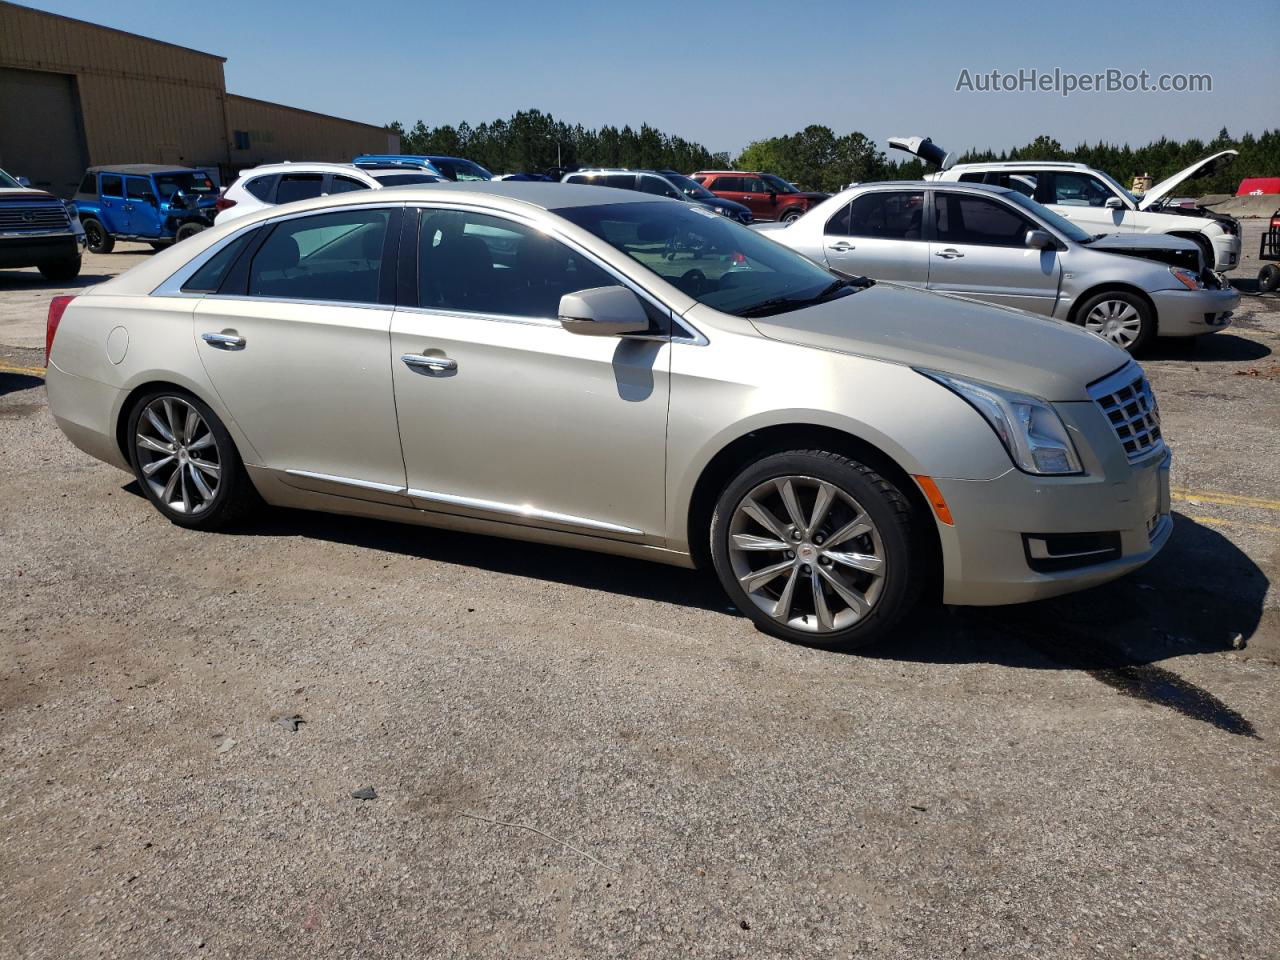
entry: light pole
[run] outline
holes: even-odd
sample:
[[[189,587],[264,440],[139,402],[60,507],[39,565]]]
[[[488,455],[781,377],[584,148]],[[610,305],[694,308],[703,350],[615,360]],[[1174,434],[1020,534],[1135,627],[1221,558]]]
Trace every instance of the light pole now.
[[[555,135],[551,134],[547,134],[545,138],[554,140],[556,142],[557,150],[557,168],[562,167],[561,147],[561,143]]]

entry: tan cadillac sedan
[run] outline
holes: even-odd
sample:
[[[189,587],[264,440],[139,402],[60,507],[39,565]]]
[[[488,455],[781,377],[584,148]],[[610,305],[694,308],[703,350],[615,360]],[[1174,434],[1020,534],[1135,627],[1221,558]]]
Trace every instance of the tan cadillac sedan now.
[[[565,545],[685,565],[711,563],[733,602],[767,632],[794,641],[846,647],[880,636],[929,589],[950,604],[1005,604],[1086,588],[1117,577],[1149,561],[1170,536],[1168,464],[1155,401],[1140,368],[1123,351],[1069,324],[902,287],[841,279],[746,227],[679,202],[605,188],[531,182],[402,187],[271,208],[205,232],[74,298],[57,298],[50,308],[48,395],[60,429],[85,452],[135,474],[151,503],[175,524],[207,530],[239,520],[258,501]]]

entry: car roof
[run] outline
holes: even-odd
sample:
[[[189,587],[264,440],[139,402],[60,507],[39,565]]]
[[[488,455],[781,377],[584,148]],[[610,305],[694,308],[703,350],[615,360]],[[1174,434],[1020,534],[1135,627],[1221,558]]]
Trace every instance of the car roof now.
[[[130,175],[149,175],[157,173],[203,173],[207,171],[182,166],[138,163],[136,164],[120,164],[100,165],[88,167],[86,172],[91,173],[103,172]]]
[[[597,167],[596,167],[588,167],[566,172],[565,176],[572,176],[582,174],[592,175],[597,174],[615,174],[619,173],[634,174],[649,174],[659,176],[665,176],[670,174],[659,170],[644,168]]]
[[[1091,169],[1088,164],[1076,162],[1054,161],[988,161],[953,165],[949,170],[982,168],[984,169],[1021,170],[1050,169],[1077,170],[1086,170]]]
[[[289,172],[334,172],[349,173],[353,171],[359,171],[367,175],[370,171],[354,164],[333,162],[280,162],[242,169],[238,176],[257,175],[266,173]]]
[[[906,188],[944,190],[952,192],[968,192],[1000,195],[1020,192],[1001,185],[952,181],[925,180],[885,180],[864,182],[851,185],[841,192],[859,191],[871,188],[885,188],[902,189]]]

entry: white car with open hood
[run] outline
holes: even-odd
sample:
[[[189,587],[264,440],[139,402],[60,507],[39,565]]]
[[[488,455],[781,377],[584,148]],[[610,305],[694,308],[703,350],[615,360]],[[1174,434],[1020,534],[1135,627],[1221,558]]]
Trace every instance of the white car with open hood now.
[[[1189,180],[1201,179],[1221,170],[1235,158],[1239,151],[1223,150],[1203,159],[1156,184],[1139,199],[1109,175],[1082,163],[1039,161],[1010,161],[955,164],[954,157],[925,137],[899,138],[889,138],[889,146],[914,154],[942,168],[924,179],[990,184],[1016,189],[1091,233],[1165,233],[1193,240],[1201,249],[1206,267],[1223,272],[1239,265],[1241,246],[1240,228],[1236,219],[1198,207],[1163,207],[1175,189]]]

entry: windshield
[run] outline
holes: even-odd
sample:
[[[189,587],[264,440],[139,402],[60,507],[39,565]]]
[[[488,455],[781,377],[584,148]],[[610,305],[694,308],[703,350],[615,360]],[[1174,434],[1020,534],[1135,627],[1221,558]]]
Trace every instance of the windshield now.
[[[797,309],[852,289],[812,261],[750,229],[695,205],[642,202],[563,208],[553,212],[593,234],[700,302],[723,312],[744,316],[765,316]]]
[[[1093,239],[1092,235],[1070,221],[1021,193],[1012,189],[1004,194],[1004,198],[1022,207],[1068,239],[1076,243],[1087,244]]]
[[[666,179],[679,189],[683,194],[693,199],[705,201],[716,201],[720,199],[700,184],[690,178],[677,174],[666,174]]]
[[[372,174],[384,187],[438,182],[438,178],[430,174],[407,172],[392,174]]]
[[[463,159],[434,159],[430,161],[448,180],[461,182],[474,181],[487,181],[492,180],[492,174],[487,170],[474,162]]]
[[[774,175],[766,174],[762,174],[761,176],[773,191],[782,194],[791,194],[800,192],[794,185]]]
[[[185,193],[201,196],[211,195],[217,191],[212,179],[206,174],[201,172],[192,173],[178,173],[158,174],[154,177],[156,185],[160,195],[163,199],[169,199],[180,190]]]
[[[21,187],[17,180],[12,177],[2,170],[0,170],[0,188],[10,189],[19,188]]]

